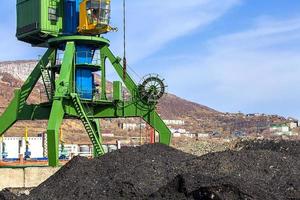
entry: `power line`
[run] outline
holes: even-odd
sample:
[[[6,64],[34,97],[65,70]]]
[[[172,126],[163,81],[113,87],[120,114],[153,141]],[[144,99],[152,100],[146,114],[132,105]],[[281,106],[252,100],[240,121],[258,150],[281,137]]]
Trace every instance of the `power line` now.
[[[123,80],[127,79],[126,78],[127,65],[126,52],[126,0],[123,0],[123,46],[124,44],[123,49],[124,53],[123,58]]]

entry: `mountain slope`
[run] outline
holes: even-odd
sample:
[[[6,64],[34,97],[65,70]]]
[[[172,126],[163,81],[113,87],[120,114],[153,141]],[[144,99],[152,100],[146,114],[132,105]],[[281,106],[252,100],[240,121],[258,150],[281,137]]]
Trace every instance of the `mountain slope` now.
[[[202,105],[188,101],[171,94],[166,94],[160,101],[158,105],[158,110],[163,119],[178,120],[184,120],[186,125],[178,126],[174,126],[174,128],[181,128],[194,133],[206,133],[219,132],[224,134],[228,134],[237,130],[241,130],[250,133],[266,130],[272,123],[277,123],[285,121],[285,118],[262,115],[264,116],[246,117],[245,115],[239,114],[222,113]],[[35,66],[36,62],[34,61],[14,61],[10,62],[0,62],[0,113],[2,113],[12,98],[14,89],[20,87]],[[70,142],[75,141],[85,142],[89,140],[86,135],[82,125],[74,120],[68,120],[63,124],[63,129],[66,140]],[[7,133],[10,135],[22,135],[24,131],[25,126],[29,127],[30,131],[33,135],[45,131],[47,126],[46,121],[39,122],[33,121],[35,122],[19,122]],[[125,136],[137,134],[139,131],[130,132],[119,129],[117,123],[122,121],[118,119],[116,120],[102,120],[103,131],[109,133],[113,133],[116,135]],[[29,99],[30,102],[42,102],[46,100],[44,93],[43,94],[44,89],[42,84],[38,84]],[[125,120],[125,122],[135,123],[139,123],[139,120],[133,120]]]

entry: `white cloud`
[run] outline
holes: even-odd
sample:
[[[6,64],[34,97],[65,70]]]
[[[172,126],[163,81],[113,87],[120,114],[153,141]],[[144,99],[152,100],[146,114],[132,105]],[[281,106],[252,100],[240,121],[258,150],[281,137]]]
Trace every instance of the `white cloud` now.
[[[153,0],[151,1],[128,1],[127,12],[128,24],[127,22],[128,44],[128,48],[129,60],[133,63],[137,62],[161,49],[169,42],[174,40],[179,37],[190,34],[193,31],[211,23],[226,13],[229,9],[238,4],[241,0],[224,0],[220,1],[210,0],[187,0],[183,1],[165,0]],[[119,11],[113,15],[113,20],[117,21],[117,25],[121,28],[121,17],[120,12],[121,10],[119,2],[113,5],[113,8],[117,8],[112,12]],[[114,38],[114,42],[113,47],[119,47],[118,52],[122,52],[120,47],[122,42],[121,33],[115,36],[109,36]]]
[[[179,37],[189,34],[193,31],[206,25],[211,23],[220,17],[231,8],[239,3],[242,0],[224,0],[220,1],[212,0],[187,0],[183,1],[165,0],[152,0],[150,1],[127,1],[127,30],[128,38],[127,42],[128,50],[128,55],[130,63],[134,63],[156,52],[165,46],[169,42]],[[36,58],[38,54],[42,54],[43,50],[31,48],[29,45],[18,41],[15,37],[15,7],[14,3],[10,2],[4,7],[9,7],[11,11],[1,9],[2,13],[6,13],[9,18],[9,22],[4,21],[0,22],[0,37],[5,39],[0,47],[0,52],[2,52],[1,60],[21,59]],[[115,53],[122,54],[122,1],[113,1],[112,10],[112,22],[121,30],[117,33],[111,33],[105,36],[110,38],[112,42],[112,47]]]
[[[130,66],[134,66],[135,70],[146,72],[147,69],[138,68],[135,64],[150,56],[163,48],[170,42],[174,41],[178,38],[190,34],[194,31],[205,27],[221,17],[231,8],[239,4],[242,0],[222,0],[222,2],[213,0],[187,0],[183,1],[165,0],[153,0],[149,1],[127,1],[127,58]],[[107,35],[112,42],[112,51],[117,54],[122,55],[123,53],[122,22],[122,4],[118,1],[113,1],[112,10],[112,23],[116,25],[119,29],[119,33],[111,33]],[[109,67],[107,71],[109,79],[117,79],[116,75],[113,69]]]
[[[169,80],[175,91],[181,91],[180,95],[187,97],[221,110],[226,111],[237,111],[240,109],[247,112],[259,112],[278,113],[300,117],[300,110],[297,111],[298,101],[300,94],[297,90],[300,84],[300,59],[299,55],[300,47],[300,18],[279,21],[269,20],[260,21],[253,27],[248,30],[215,38],[208,42],[206,47],[209,51],[208,55],[204,56],[198,55],[189,56],[184,60],[185,68],[182,68],[183,63],[179,61],[176,68],[165,73]]]

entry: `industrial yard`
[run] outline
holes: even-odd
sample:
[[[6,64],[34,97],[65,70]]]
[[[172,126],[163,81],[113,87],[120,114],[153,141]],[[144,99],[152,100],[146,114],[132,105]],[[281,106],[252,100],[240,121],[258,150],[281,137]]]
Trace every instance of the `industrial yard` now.
[[[298,199],[300,194],[299,169],[299,162],[298,158],[300,149],[299,142],[277,141],[245,141],[236,144],[232,149],[224,152],[212,153],[197,157],[163,145],[156,144],[132,148],[124,148],[96,159],[90,159],[79,157],[75,158],[63,167],[55,174],[36,188],[30,191],[30,195],[17,196],[8,190],[1,191],[0,198],[5,199],[126,199],[267,199]]]
[[[299,83],[299,51],[300,19],[298,15],[300,4],[291,1],[229,0],[196,0],[181,2],[172,1],[58,0],[17,0],[2,2],[0,20],[0,96],[0,200],[128,200],[153,199],[168,200],[300,200],[300,115],[297,103],[300,97],[295,89]]]

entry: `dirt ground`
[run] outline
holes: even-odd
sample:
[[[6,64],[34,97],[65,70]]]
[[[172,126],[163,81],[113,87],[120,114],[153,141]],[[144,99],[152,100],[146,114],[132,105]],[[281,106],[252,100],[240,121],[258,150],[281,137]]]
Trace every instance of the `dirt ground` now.
[[[58,200],[95,199],[186,199],[207,200],[211,199],[222,200],[300,200],[300,162],[299,157],[300,143],[296,141],[240,141],[220,149],[220,152],[209,153],[201,156],[197,156],[185,153],[179,150],[159,144],[149,145],[133,148],[125,148],[96,159],[89,160],[85,158],[76,157],[63,167],[58,172],[32,191],[29,196],[16,196],[7,191],[0,192],[0,199],[42,200],[47,199]]]
[[[182,151],[193,155],[200,156],[207,154],[207,153],[220,152],[232,149],[234,149],[234,146],[241,140],[231,140],[215,139],[211,139],[197,140],[189,138],[182,138],[178,139],[173,139],[172,143],[172,147],[173,147]]]

